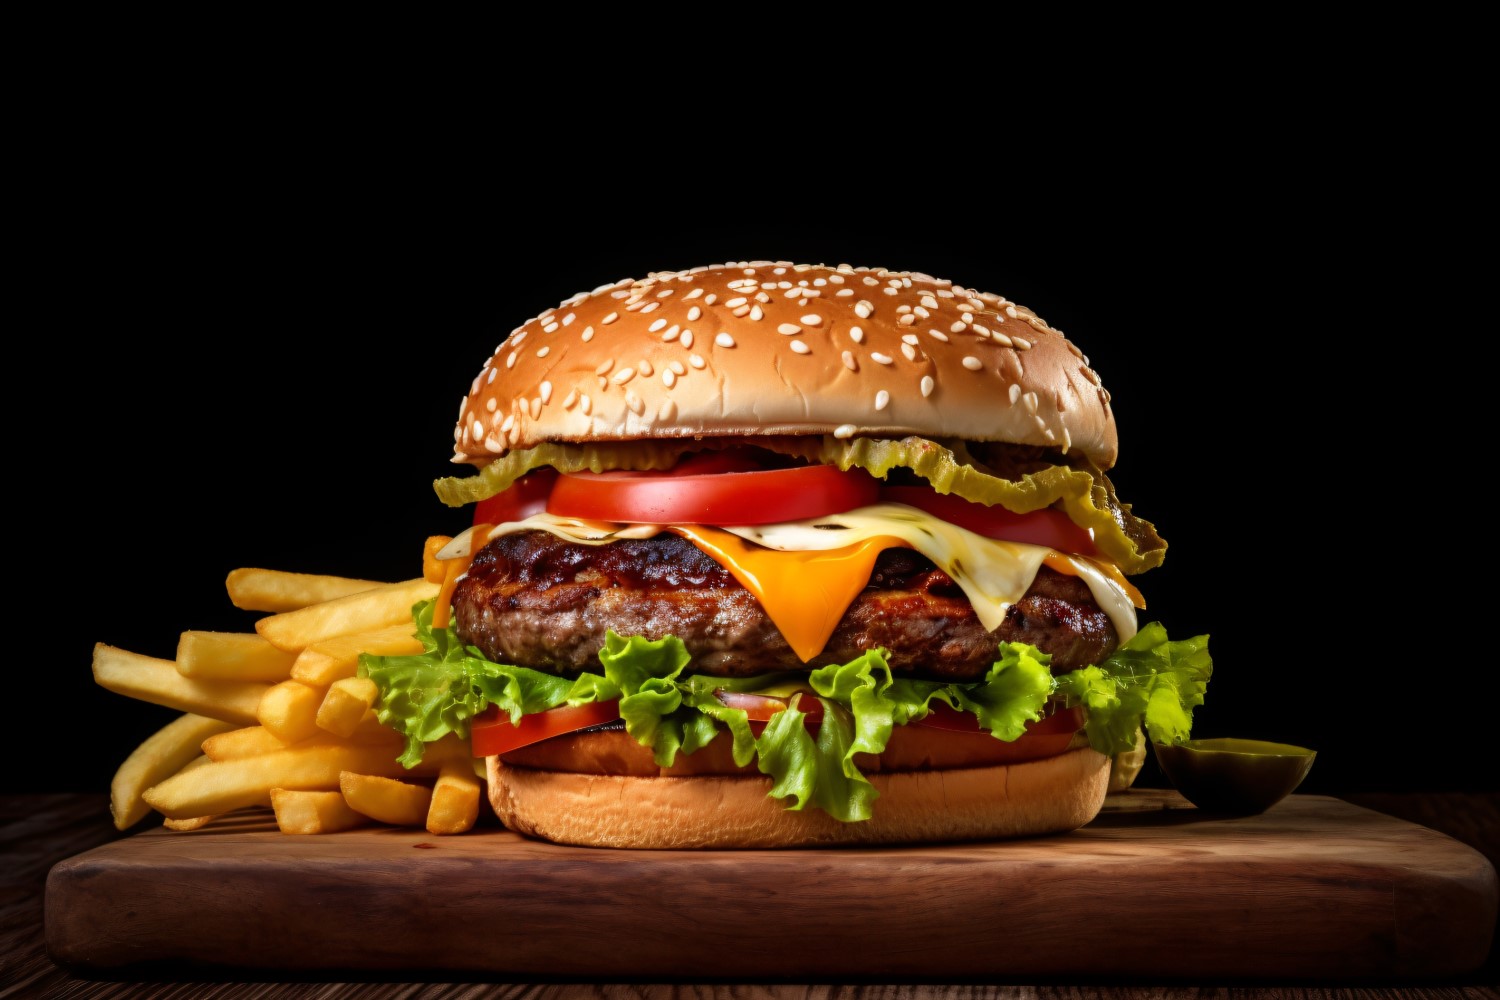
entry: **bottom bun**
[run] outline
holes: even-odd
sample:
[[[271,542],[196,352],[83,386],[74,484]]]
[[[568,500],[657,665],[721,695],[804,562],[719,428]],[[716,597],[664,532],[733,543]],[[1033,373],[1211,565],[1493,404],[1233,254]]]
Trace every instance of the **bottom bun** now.
[[[1111,759],[1085,747],[1044,759],[1009,765],[934,771],[883,772],[867,775],[879,794],[870,820],[845,824],[812,807],[794,812],[767,795],[772,779],[762,776],[645,777],[567,773],[506,766],[496,757],[487,758],[489,800],[502,822],[513,831],[559,843],[595,847],[666,849],[687,848],[764,848],[872,843],[906,843],[1015,837],[1073,830],[1095,818],[1105,800]]]

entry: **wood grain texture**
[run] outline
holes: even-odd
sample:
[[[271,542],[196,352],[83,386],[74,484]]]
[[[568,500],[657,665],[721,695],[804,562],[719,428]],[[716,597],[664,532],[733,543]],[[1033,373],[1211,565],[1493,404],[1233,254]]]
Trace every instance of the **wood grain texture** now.
[[[111,843],[56,866],[48,883],[47,941],[55,956],[80,967],[107,968],[149,959],[292,969],[438,969],[504,975],[742,979],[918,978],[951,981],[1010,977],[1359,980],[1450,975],[1478,969],[1489,951],[1497,896],[1494,869],[1475,851],[1432,831],[1332,799],[1295,795],[1263,816],[1229,820],[1204,817],[1170,793],[1145,791],[1114,801],[1094,824],[1072,835],[1001,843],[813,851],[619,852],[557,847],[498,831],[440,839],[416,831],[366,830],[326,837],[286,838],[254,813],[184,835],[155,831]],[[1082,927],[1129,927],[1129,933],[1091,933],[1081,945]]]

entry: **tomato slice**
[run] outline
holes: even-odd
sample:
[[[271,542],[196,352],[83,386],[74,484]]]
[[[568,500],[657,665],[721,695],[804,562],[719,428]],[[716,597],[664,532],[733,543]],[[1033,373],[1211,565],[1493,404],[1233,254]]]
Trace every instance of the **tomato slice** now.
[[[876,502],[880,493],[875,479],[861,470],[842,471],[832,466],[814,465],[780,469],[702,473],[695,470],[705,467],[689,461],[665,472],[568,473],[560,476],[546,504],[546,511],[557,515],[628,523],[661,524],[743,525],[775,523],[839,513]]]
[[[999,505],[989,506],[972,502],[951,494],[940,494],[926,486],[892,486],[880,488],[880,499],[915,507],[943,520],[986,537],[1046,546],[1061,552],[1088,555],[1098,554],[1091,533],[1072,522],[1064,512],[1049,507],[1025,514],[1016,514]]]
[[[519,723],[512,724],[508,714],[501,713],[497,706],[492,706],[471,722],[471,752],[476,758],[501,754],[566,733],[613,721],[619,717],[618,699],[575,706],[561,706],[544,712],[523,716]]]
[[[476,504],[473,524],[496,524],[523,520],[546,509],[547,499],[558,477],[557,471],[548,467],[531,472],[515,481],[509,488]]]

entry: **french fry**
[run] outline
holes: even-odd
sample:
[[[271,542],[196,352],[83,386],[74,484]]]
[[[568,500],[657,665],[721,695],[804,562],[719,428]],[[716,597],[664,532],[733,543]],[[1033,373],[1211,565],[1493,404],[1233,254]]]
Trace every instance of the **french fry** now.
[[[289,745],[311,738],[319,733],[316,717],[324,696],[324,691],[289,679],[268,689],[258,705],[257,718],[261,725],[283,743]]]
[[[254,568],[241,568],[233,571],[227,576],[226,585],[231,602],[237,607],[245,610],[282,613],[337,599],[383,586],[381,582],[320,575],[294,573]]]
[[[433,835],[458,834],[470,830],[477,820],[482,785],[474,772],[472,762],[458,758],[450,758],[441,765],[438,778],[434,785],[426,819],[426,830]]]
[[[203,754],[212,761],[217,762],[256,756],[285,749],[286,745],[262,726],[253,726],[222,733],[204,740],[202,746]]]
[[[430,537],[424,542],[423,559],[423,578],[429,582],[436,584],[441,584],[445,577],[445,570],[436,554],[451,541],[451,537],[439,535]]]
[[[256,622],[256,631],[278,648],[290,652],[300,652],[313,644],[337,636],[373,630],[410,622],[412,605],[436,597],[439,587],[422,579],[379,586],[374,589],[264,618]]]
[[[185,677],[179,673],[174,662],[141,655],[99,643],[94,647],[93,672],[96,683],[115,693],[182,711],[224,721],[246,725],[256,722],[256,709],[269,686],[264,683],[202,680]]]
[[[348,737],[354,732],[377,697],[379,692],[375,683],[367,678],[350,677],[339,680],[331,685],[316,712],[316,725],[321,729],[341,737]]]
[[[398,752],[389,745],[327,743],[317,740],[270,753],[213,763],[174,775],[143,793],[147,803],[166,817],[181,819],[221,814],[249,806],[270,806],[270,789],[326,790],[338,787],[340,775],[344,771],[383,776],[433,776],[448,757],[468,752],[458,740],[445,740],[429,746],[423,763],[408,772],[396,759]]]
[[[181,819],[164,818],[163,823],[164,828],[178,832],[190,832],[202,828],[218,817],[212,816],[202,816],[193,818]]]
[[[274,788],[269,793],[279,830],[284,834],[303,835],[338,832],[370,823],[369,818],[349,808],[340,791],[317,791]]]
[[[252,681],[273,683],[288,679],[296,656],[279,650],[257,634],[186,631],[181,634],[176,655],[176,669],[184,676],[210,680]]]
[[[409,655],[422,652],[423,646],[413,633],[414,629],[409,614],[404,623],[372,631],[334,637],[311,644],[297,656],[290,675],[292,679],[314,686],[327,686],[338,680],[356,676],[359,655],[364,652],[373,655]]]
[[[339,787],[345,801],[351,809],[378,821],[399,826],[420,826],[429,810],[433,792],[430,787],[403,782],[392,778],[346,770],[339,776]]]
[[[111,783],[111,811],[116,828],[123,831],[143,819],[150,810],[142,797],[144,790],[190,766],[199,755],[199,745],[205,740],[230,728],[230,723],[193,714],[185,714],[167,725],[147,739],[128,757],[117,771]]]
[[[204,754],[211,760],[216,762],[241,759],[284,750],[289,747],[261,725],[224,732],[205,740],[202,747]],[[353,732],[341,742],[390,747],[393,756],[399,754],[404,743],[400,735],[380,723],[373,712],[367,712]],[[312,745],[335,745],[339,743],[336,737],[320,730],[318,734],[299,746]]]

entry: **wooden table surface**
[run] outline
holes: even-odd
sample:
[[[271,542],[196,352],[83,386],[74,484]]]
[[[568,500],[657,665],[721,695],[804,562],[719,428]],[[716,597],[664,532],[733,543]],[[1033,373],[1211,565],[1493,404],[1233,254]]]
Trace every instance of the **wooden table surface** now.
[[[670,994],[675,997],[826,997],[830,1000],[857,1000],[958,997],[968,1000],[1003,996],[1087,998],[1092,997],[1153,998],[1275,996],[1328,998],[1439,997],[1500,998],[1500,949],[1493,949],[1484,969],[1461,981],[1392,986],[1369,982],[1336,986],[1289,983],[1270,986],[1221,983],[1140,982],[1128,984],[1048,981],[1004,984],[778,984],[769,972],[763,984],[674,985],[537,983],[344,981],[342,976],[252,982],[205,978],[201,972],[180,967],[128,971],[118,980],[85,979],[55,965],[44,950],[42,930],[43,885],[52,864],[120,836],[110,826],[105,796],[84,794],[0,797],[0,997],[289,997],[293,998],[394,997],[558,996],[629,997]],[[1500,868],[1500,793],[1456,794],[1349,795],[1349,801],[1437,829],[1479,850]]]

